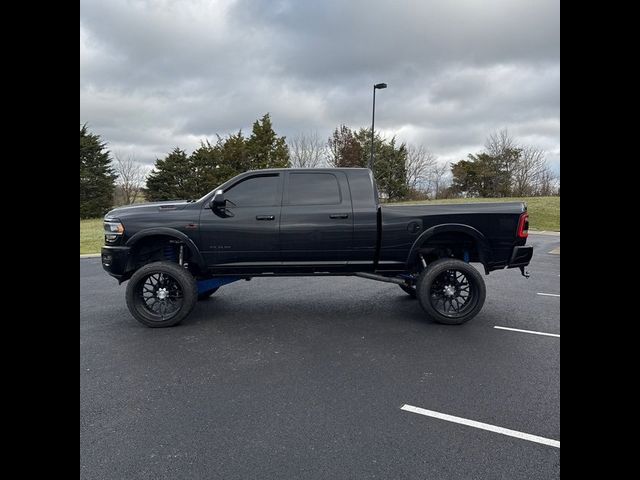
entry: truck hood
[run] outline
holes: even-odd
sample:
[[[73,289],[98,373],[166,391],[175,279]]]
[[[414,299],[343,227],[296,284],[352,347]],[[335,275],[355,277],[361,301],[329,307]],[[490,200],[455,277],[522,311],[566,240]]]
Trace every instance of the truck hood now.
[[[193,201],[185,200],[176,200],[174,201],[169,201],[153,202],[129,205],[116,208],[108,212],[104,217],[121,218],[125,218],[132,214],[138,214],[146,212],[165,211],[171,211],[182,210],[188,205],[194,203]]]

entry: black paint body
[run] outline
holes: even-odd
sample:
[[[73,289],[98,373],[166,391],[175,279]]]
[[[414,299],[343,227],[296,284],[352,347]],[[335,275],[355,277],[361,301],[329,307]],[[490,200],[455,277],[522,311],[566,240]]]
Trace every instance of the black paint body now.
[[[103,247],[103,267],[112,275],[122,281],[130,277],[136,267],[135,249],[141,240],[167,237],[186,246],[190,253],[190,266],[198,276],[232,275],[350,274],[356,272],[374,272],[390,275],[412,271],[430,238],[445,246],[448,238],[454,243],[463,237],[471,241],[462,247],[471,262],[482,262],[486,272],[501,268],[527,265],[531,257],[531,247],[523,247],[527,239],[517,236],[518,220],[527,207],[522,202],[437,205],[380,205],[372,173],[367,169],[277,169],[246,172],[230,180],[199,200],[151,203],[122,207],[113,210],[104,218],[122,222],[125,232],[118,240]],[[228,202],[224,208],[212,207],[213,195],[221,189],[228,200],[240,198],[236,204]],[[243,184],[259,191],[261,200],[255,200],[238,186],[249,179],[253,182]],[[305,180],[310,187],[308,193],[299,189]],[[327,184],[326,197],[321,188]]]

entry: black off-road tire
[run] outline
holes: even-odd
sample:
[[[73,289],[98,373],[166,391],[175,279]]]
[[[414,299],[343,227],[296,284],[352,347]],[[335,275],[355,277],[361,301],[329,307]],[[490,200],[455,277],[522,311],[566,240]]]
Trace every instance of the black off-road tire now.
[[[208,299],[208,298],[216,292],[219,288],[220,287],[216,287],[212,289],[211,289],[199,294],[197,300],[200,301]]]
[[[483,306],[486,296],[486,287],[481,274],[473,266],[458,259],[444,258],[433,262],[426,269],[421,272],[416,285],[416,291],[419,302],[424,311],[438,323],[454,325],[465,323],[477,315]],[[446,292],[451,292],[452,290],[456,290],[450,297]],[[465,290],[469,295],[464,298]],[[449,311],[447,311],[447,300],[449,304]],[[442,307],[438,306],[442,303]]]
[[[163,261],[148,264],[142,267],[134,273],[128,283],[126,291],[126,301],[128,309],[134,318],[144,325],[152,328],[167,327],[177,325],[188,316],[197,302],[198,292],[196,280],[189,271],[175,263]],[[164,292],[157,293],[160,288]],[[155,307],[157,301],[160,305]],[[163,303],[165,307],[163,311],[162,307]],[[153,310],[158,307],[158,311]]]

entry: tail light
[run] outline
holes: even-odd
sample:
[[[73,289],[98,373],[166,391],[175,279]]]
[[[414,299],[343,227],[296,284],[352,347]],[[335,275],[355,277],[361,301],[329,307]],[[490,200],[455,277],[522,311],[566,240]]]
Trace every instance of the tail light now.
[[[529,217],[527,212],[523,212],[520,216],[518,224],[517,235],[520,238],[527,238],[528,236],[529,221]]]

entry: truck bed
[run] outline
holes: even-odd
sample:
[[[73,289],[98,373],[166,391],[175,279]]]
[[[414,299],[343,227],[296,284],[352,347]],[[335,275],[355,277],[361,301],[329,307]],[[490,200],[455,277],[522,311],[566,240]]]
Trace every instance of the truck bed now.
[[[406,262],[408,251],[419,236],[430,230],[452,224],[459,224],[471,227],[487,239],[490,250],[490,268],[500,268],[507,263],[514,246],[524,244],[524,240],[514,239],[520,215],[527,209],[523,202],[489,202],[485,203],[422,205],[381,205],[381,217],[382,225],[381,232],[380,265],[393,264],[397,262]],[[470,260],[478,261],[477,257]]]

